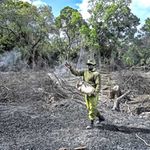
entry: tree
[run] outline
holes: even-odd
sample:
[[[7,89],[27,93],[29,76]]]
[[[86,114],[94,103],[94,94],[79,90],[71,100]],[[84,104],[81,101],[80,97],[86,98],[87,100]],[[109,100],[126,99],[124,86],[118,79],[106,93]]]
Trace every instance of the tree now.
[[[60,15],[56,18],[56,25],[59,30],[60,30],[61,38],[64,39],[65,44],[66,42],[66,47],[64,52],[66,55],[66,59],[67,59],[75,52],[76,54],[78,50],[80,46],[79,46],[81,43],[81,39],[80,30],[82,26],[86,24],[81,15],[77,10],[72,8],[68,6],[66,7],[60,11]]]
[[[9,0],[5,0],[0,6],[1,11],[0,14],[0,28],[1,30],[0,35],[0,39],[1,51],[9,51],[16,47],[20,49],[23,55],[23,57],[27,60],[29,65],[33,66],[36,62],[39,56],[41,56],[42,58],[43,53],[43,49],[44,45],[51,44],[49,43],[50,39],[55,32],[54,19],[52,12],[51,7],[47,6],[45,6],[38,8],[26,2]]]
[[[89,10],[91,13],[90,24],[95,31],[95,35],[98,39],[94,41],[99,45],[99,50],[104,60],[105,57],[110,58],[113,53],[115,58],[119,55],[118,48],[122,46],[125,43],[129,43],[130,40],[133,39],[135,34],[137,30],[137,25],[139,25],[139,19],[134,15],[132,13],[129,7],[128,6],[130,2],[131,1],[121,0],[92,0],[90,1],[91,9]]]
[[[137,35],[134,39],[135,40],[130,41],[130,45],[128,46],[128,50],[123,54],[123,58],[124,62],[130,66],[135,65],[150,65],[150,49],[149,51],[150,43],[150,20],[148,17],[145,21],[145,23],[138,34]]]
[[[140,38],[140,44],[138,45],[139,47],[139,53],[141,65],[150,65],[150,18],[147,18],[145,21],[145,22],[142,28],[141,27],[142,33],[142,34]]]

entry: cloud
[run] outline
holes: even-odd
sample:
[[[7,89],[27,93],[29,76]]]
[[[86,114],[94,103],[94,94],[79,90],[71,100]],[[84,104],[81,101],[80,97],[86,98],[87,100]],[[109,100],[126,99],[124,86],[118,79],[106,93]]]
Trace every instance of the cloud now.
[[[21,1],[31,3],[31,0],[19,0]]]
[[[41,0],[33,0],[32,4],[38,7],[40,6],[47,5],[46,3]]]
[[[90,14],[88,12],[88,7],[89,9],[88,5],[88,1],[90,0],[83,0],[82,3],[75,4],[79,7],[79,10],[82,15],[84,19],[86,19],[90,18]]]
[[[139,6],[140,6],[144,8],[150,8],[150,1],[148,0],[132,0],[132,5]]]

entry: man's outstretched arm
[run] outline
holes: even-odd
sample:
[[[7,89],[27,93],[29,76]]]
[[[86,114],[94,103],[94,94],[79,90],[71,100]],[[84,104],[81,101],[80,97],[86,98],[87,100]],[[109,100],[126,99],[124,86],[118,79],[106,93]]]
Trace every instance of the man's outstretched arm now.
[[[71,73],[77,76],[83,76],[84,75],[84,71],[81,71],[77,70],[74,68],[68,63],[67,63],[64,65],[68,68],[70,68],[68,69],[72,72]]]

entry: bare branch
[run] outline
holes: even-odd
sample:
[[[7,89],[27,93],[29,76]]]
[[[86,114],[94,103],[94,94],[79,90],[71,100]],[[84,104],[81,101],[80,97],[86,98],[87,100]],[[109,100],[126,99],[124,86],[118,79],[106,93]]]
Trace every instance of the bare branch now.
[[[136,137],[143,141],[144,142],[146,146],[150,147],[150,144],[149,144],[143,139],[138,135],[136,133]]]

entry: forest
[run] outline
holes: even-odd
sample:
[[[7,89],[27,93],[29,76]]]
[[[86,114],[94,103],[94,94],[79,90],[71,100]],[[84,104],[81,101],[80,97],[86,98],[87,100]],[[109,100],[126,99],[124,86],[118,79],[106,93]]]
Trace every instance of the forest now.
[[[140,66],[150,65],[150,36],[149,38],[150,30],[150,18],[146,19],[144,24],[140,25],[140,19],[131,12],[130,5],[131,1],[119,0],[111,1],[113,0],[89,0],[89,11],[91,15],[88,20],[84,20],[79,11],[68,6],[62,9],[59,16],[54,17],[51,6],[45,6],[37,7],[27,2],[10,0],[1,0],[0,11],[0,53],[3,57],[3,53],[15,51],[20,54],[20,58],[28,67],[32,68],[38,65],[41,67],[48,66],[54,67],[55,65],[59,65],[66,60],[74,62],[77,62],[82,49],[89,54],[93,54],[98,57],[98,61],[109,64],[121,62],[122,66],[130,66],[136,65]]]

